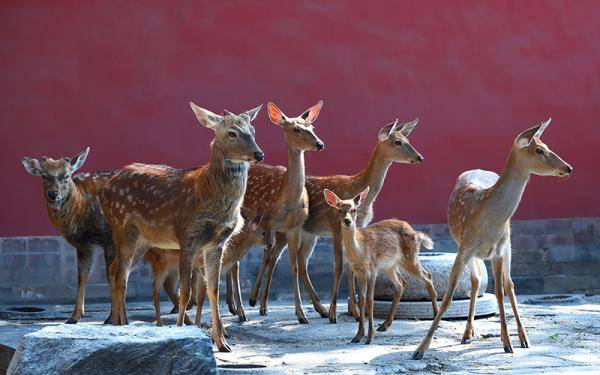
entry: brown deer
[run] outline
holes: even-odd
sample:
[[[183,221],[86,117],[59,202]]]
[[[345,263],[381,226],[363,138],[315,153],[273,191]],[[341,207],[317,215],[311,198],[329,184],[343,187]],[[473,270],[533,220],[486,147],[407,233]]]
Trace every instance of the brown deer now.
[[[126,167],[113,176],[102,190],[101,203],[112,230],[116,251],[115,259],[110,267],[112,305],[111,310],[112,323],[118,325],[127,324],[125,301],[127,278],[135,258],[141,258],[150,247],[180,250],[180,286],[178,326],[182,325],[187,316],[185,312],[190,296],[192,258],[196,255],[204,257],[208,292],[212,313],[212,338],[220,351],[231,351],[223,336],[219,318],[218,294],[222,253],[230,236],[240,230],[244,222],[239,213],[246,187],[249,163],[263,161],[264,154],[255,142],[254,129],[251,125],[261,106],[238,115],[225,111],[221,116],[190,103],[192,109],[200,123],[215,132],[215,137],[211,145],[211,161],[203,166],[186,170],[176,169],[160,165],[133,164]]]
[[[162,326],[159,291],[162,284],[168,296],[175,306],[170,313],[178,313],[179,301],[176,284],[179,277],[179,250],[173,249],[163,249],[151,248],[146,253],[144,257],[146,263],[151,266],[153,274],[153,299],[157,326]],[[255,245],[262,245],[268,248],[272,246],[272,238],[271,231],[259,225],[263,215],[261,215],[251,222],[246,222],[240,232],[232,236],[224,250],[221,269],[229,276],[229,271],[235,271],[231,274],[232,280],[227,282],[236,286],[239,275],[239,260],[245,254],[238,254],[239,249],[249,249]],[[239,289],[235,295],[236,300],[227,301],[230,310],[234,315],[238,315],[238,308],[235,306],[241,306]],[[203,272],[203,257],[197,257],[197,265],[193,267]],[[191,301],[195,303],[196,299],[195,285],[192,283]],[[239,315],[246,317],[243,311]]]
[[[247,321],[241,298],[241,294],[239,280],[239,260],[242,259],[251,247],[257,245],[261,245],[268,250],[272,247],[273,233],[269,228],[264,226],[270,221],[264,219],[261,213],[251,221],[246,223],[240,232],[231,237],[227,247],[224,251],[222,261],[222,269],[226,276],[227,285],[233,288],[233,297],[228,297],[227,303],[231,313],[238,316],[239,321]],[[195,319],[195,324],[200,327],[201,323],[202,309],[206,293],[206,285],[204,275],[204,259],[198,256],[194,258],[193,265],[194,270],[198,273],[195,286],[197,306],[197,313]]]
[[[378,331],[385,331],[391,326],[406,283],[401,273],[402,269],[421,281],[428,291],[432,302],[434,315],[438,312],[437,299],[430,273],[423,268],[419,260],[419,253],[421,245],[428,249],[433,249],[433,241],[424,233],[415,231],[408,222],[392,219],[381,221],[363,228],[357,228],[356,223],[358,210],[365,200],[369,191],[368,187],[352,199],[342,200],[333,192],[327,189],[323,191],[326,202],[338,211],[339,221],[341,225],[342,239],[345,258],[359,281],[359,327],[356,335],[351,342],[356,343],[360,342],[364,335],[364,325],[365,303],[369,321],[369,332],[364,344],[369,344],[373,339],[374,335],[373,316],[373,306],[375,282],[379,271],[383,270],[395,289],[392,305],[387,319],[378,327]]]
[[[329,313],[330,323],[336,323],[336,303],[342,271],[342,238],[337,211],[326,203],[323,196],[323,189],[336,190],[343,199],[353,198],[368,186],[372,187],[357,213],[357,227],[363,227],[371,221],[373,214],[373,203],[381,188],[388,170],[393,162],[417,164],[423,162],[423,157],[409,142],[408,137],[418,123],[418,118],[408,123],[399,124],[397,120],[385,126],[379,131],[377,144],[366,167],[358,173],[352,176],[338,175],[323,177],[311,176],[307,178],[306,186],[309,198],[309,215],[304,224],[298,249],[298,271],[311,298],[315,308],[324,318],[328,315],[321,312],[326,311],[320,302],[307,273],[308,261],[319,236],[332,236],[334,248],[334,278],[332,298]],[[269,288],[273,272],[285,243],[278,237],[272,252],[266,253],[261,268],[267,267],[265,287],[261,295],[261,310],[266,313]],[[251,305],[256,299],[264,271],[261,269],[250,298]],[[355,317],[359,316],[354,299],[354,293],[350,292],[349,310]],[[349,290],[354,291],[354,275],[348,271]],[[297,298],[296,303],[296,313],[305,316],[300,302]],[[299,288],[294,284],[295,293],[299,295]]]
[[[297,286],[298,280],[297,251],[301,228],[308,214],[308,197],[305,186],[304,151],[318,151],[324,149],[324,144],[315,133],[314,124],[324,103],[320,101],[298,117],[287,117],[273,102],[267,105],[269,119],[276,125],[282,128],[288,155],[288,168],[263,164],[252,166],[249,171],[248,180],[248,187],[244,199],[244,209],[249,212],[249,218],[261,211],[268,220],[264,225],[277,232],[278,243],[288,243],[293,284]],[[302,310],[298,309],[300,298],[299,289],[295,287],[296,309],[296,313],[300,322],[308,322]],[[322,309],[321,313],[326,315],[326,311]],[[244,320],[244,315],[239,317]]]
[[[517,208],[531,174],[546,176],[569,176],[574,169],[552,151],[539,139],[550,122],[550,119],[519,134],[513,144],[501,175],[486,170],[472,170],[462,173],[459,177],[450,198],[448,214],[449,231],[459,247],[448,282],[448,286],[440,308],[426,336],[413,354],[412,359],[421,359],[428,348],[441,319],[449,307],[460,276],[466,267],[470,269],[471,292],[469,314],[462,342],[469,343],[474,335],[473,324],[478,289],[480,284],[481,275],[476,266],[476,259],[492,259],[495,295],[498,303],[500,317],[501,337],[505,352],[514,353],[507,329],[503,298],[504,292],[508,294],[515,318],[521,347],[526,349],[530,345],[518,312],[513,282],[510,275],[511,255],[510,230],[510,220]]]
[[[69,244],[75,248],[77,256],[78,276],[76,304],[71,316],[65,323],[72,324],[79,322],[84,313],[85,290],[89,279],[93,261],[93,246],[99,246],[103,249],[107,268],[114,257],[114,248],[110,228],[102,212],[98,199],[98,193],[100,189],[114,172],[101,172],[73,175],[84,163],[89,152],[89,147],[72,158],[66,157],[58,159],[43,157],[41,161],[33,158],[25,157],[21,161],[29,174],[42,177],[44,194],[48,216],[54,225]]]

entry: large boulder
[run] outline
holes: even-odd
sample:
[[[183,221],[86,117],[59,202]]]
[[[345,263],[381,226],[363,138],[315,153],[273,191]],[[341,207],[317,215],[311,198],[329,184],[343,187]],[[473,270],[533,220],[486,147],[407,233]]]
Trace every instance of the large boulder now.
[[[126,326],[115,326],[95,324],[86,324],[68,325],[62,324],[44,328],[36,332],[25,335],[22,339],[9,366],[7,374],[178,374],[182,373],[199,374],[217,374],[216,363],[213,353],[211,340],[197,327],[157,327],[147,324],[137,324]]]
[[[447,288],[448,278],[456,256],[456,253],[425,252],[421,252],[419,256],[423,268],[430,272],[432,276],[435,291],[439,300],[441,300],[445,293]],[[402,295],[402,301],[417,301],[430,300],[429,294],[423,284],[402,269],[402,274],[407,282]],[[395,291],[393,286],[384,273],[380,272],[375,286],[374,295],[375,300],[392,300]],[[455,300],[470,299],[470,292],[471,288],[469,271],[466,267],[460,278],[455,292],[453,298]],[[482,296],[487,288],[488,280],[488,275],[484,262],[477,258],[476,260],[482,273],[481,282],[478,292],[478,296]]]

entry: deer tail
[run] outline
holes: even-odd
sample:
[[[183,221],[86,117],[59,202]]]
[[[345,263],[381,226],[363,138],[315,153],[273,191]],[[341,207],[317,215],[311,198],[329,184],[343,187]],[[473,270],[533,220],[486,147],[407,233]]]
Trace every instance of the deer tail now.
[[[418,232],[418,237],[420,242],[423,247],[429,250],[432,250],[434,246],[434,242],[433,241],[429,236],[424,233],[420,232]]]

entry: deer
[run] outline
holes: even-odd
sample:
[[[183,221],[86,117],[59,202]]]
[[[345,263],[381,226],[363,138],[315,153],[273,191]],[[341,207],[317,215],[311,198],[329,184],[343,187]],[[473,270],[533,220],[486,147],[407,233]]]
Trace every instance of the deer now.
[[[494,290],[498,305],[500,318],[501,339],[505,353],[513,353],[513,347],[508,332],[503,300],[504,292],[508,295],[515,319],[521,348],[529,348],[530,344],[519,315],[513,282],[510,274],[511,256],[510,221],[518,206],[531,175],[564,177],[572,174],[573,168],[541,141],[542,134],[552,120],[548,120],[520,133],[514,141],[501,174],[479,169],[464,172],[459,176],[451,196],[448,211],[448,223],[450,232],[458,247],[457,255],[448,280],[448,285],[438,313],[425,337],[412,355],[412,359],[422,359],[443,316],[449,307],[460,276],[466,267],[470,270],[471,295],[468,318],[461,343],[465,344],[470,343],[474,335],[473,325],[478,290],[481,279],[481,274],[477,266],[477,259],[491,259],[493,268]]]
[[[248,186],[244,199],[243,207],[248,213],[249,220],[260,211],[264,216],[263,223],[276,233],[276,243],[287,243],[293,283],[298,285],[298,273],[297,250],[302,226],[308,215],[308,196],[305,186],[305,164],[304,155],[305,151],[321,151],[324,147],[324,143],[315,133],[314,124],[319,115],[324,101],[320,101],[297,117],[289,117],[272,102],[267,103],[268,115],[271,122],[283,130],[288,159],[287,168],[264,164],[254,165],[250,168],[248,178]],[[296,313],[300,322],[308,322],[303,312],[298,307],[300,303],[299,289],[295,288]],[[246,316],[242,314],[238,317],[243,320]],[[239,284],[232,287],[239,290]],[[321,314],[327,313],[322,309]],[[240,302],[238,309],[242,306]]]
[[[146,253],[144,257],[145,262],[151,266],[153,275],[153,300],[157,327],[162,325],[159,295],[161,284],[174,305],[170,313],[177,313],[179,305],[176,284],[179,277],[179,250],[173,249],[163,249],[151,248]],[[241,231],[231,237],[224,251],[221,269],[229,277],[229,271],[235,271],[231,274],[232,280],[226,281],[234,285],[238,284],[239,272],[239,260],[245,254],[238,254],[239,249],[248,249],[255,245],[262,245],[268,248],[272,247],[272,236],[271,231],[259,225],[263,215],[259,215],[251,222],[246,221]],[[241,306],[241,295],[238,288],[235,296],[236,300],[227,300],[230,311],[235,315],[246,316],[242,309],[240,313],[237,306]],[[193,266],[193,270],[204,272],[203,258],[199,256]],[[196,282],[192,281],[190,303],[196,301]],[[201,297],[204,301],[205,294]]]
[[[127,280],[132,264],[151,247],[163,249],[179,249],[179,270],[180,284],[178,326],[188,321],[186,307],[190,298],[192,261],[195,256],[203,256],[206,267],[207,290],[210,302],[213,323],[211,336],[219,351],[226,352],[232,351],[224,337],[219,318],[219,283],[222,254],[230,237],[241,229],[243,225],[240,209],[246,189],[249,164],[263,161],[264,154],[255,141],[255,131],[251,123],[256,117],[262,105],[237,115],[227,110],[220,116],[191,102],[190,106],[198,121],[215,133],[210,149],[210,161],[205,165],[190,169],[178,169],[162,165],[153,165],[136,163],[126,166],[114,175],[103,188],[100,198],[102,207],[112,230],[117,255],[109,268],[111,291],[111,322],[116,325],[128,324],[125,302]]]
[[[67,324],[77,324],[84,315],[85,292],[93,264],[93,246],[99,246],[103,249],[107,270],[115,255],[110,228],[99,204],[98,193],[101,188],[114,173],[113,171],[73,174],[82,167],[90,151],[88,147],[74,156],[55,159],[45,156],[40,160],[28,157],[22,158],[22,163],[26,171],[31,175],[41,177],[47,213],[50,220],[69,244],[75,248],[77,259],[77,267],[78,271],[76,304]]]
[[[222,269],[226,277],[227,286],[233,287],[233,297],[228,296],[227,302],[230,311],[233,315],[237,315],[240,322],[247,321],[241,298],[241,293],[239,281],[239,262],[245,255],[252,246],[261,245],[268,250],[273,244],[273,234],[272,230],[264,225],[270,221],[264,220],[262,212],[251,221],[247,221],[241,231],[232,237],[227,247],[224,251],[222,262]],[[198,256],[194,258],[193,267],[197,273],[195,288],[196,293],[195,298],[197,302],[197,311],[195,319],[195,325],[201,327],[202,308],[206,293],[206,285],[204,276],[205,272],[205,266],[203,257]]]
[[[371,187],[362,205],[358,210],[356,224],[359,228],[365,226],[373,219],[373,204],[382,186],[390,166],[395,163],[421,164],[425,158],[410,144],[408,137],[418,123],[418,118],[410,122],[399,124],[397,119],[381,128],[378,134],[378,141],[366,166],[356,175],[308,176],[306,186],[309,198],[309,214],[304,223],[300,237],[297,260],[298,272],[317,312],[324,318],[329,317],[330,323],[337,323],[336,308],[337,298],[343,265],[343,257],[342,250],[343,244],[337,211],[324,202],[323,189],[336,190],[342,199],[352,198],[369,186]],[[334,277],[332,298],[328,315],[319,299],[310,280],[307,270],[310,257],[319,236],[333,236],[334,264]],[[250,306],[255,304],[262,280],[262,275],[266,272],[265,286],[260,296],[260,310],[263,315],[267,313],[267,302],[272,275],[285,244],[283,239],[276,237],[276,241],[271,252],[265,252],[259,273],[250,296]],[[349,313],[355,317],[359,317],[354,296],[354,277],[350,269],[347,275],[350,291]],[[300,300],[296,298],[296,313],[305,319],[299,319],[300,323],[307,323]],[[295,293],[299,295],[298,284],[294,284]]]
[[[344,257],[359,281],[359,330],[350,343],[359,343],[364,336],[364,325],[365,303],[369,321],[369,329],[365,344],[371,343],[374,337],[373,308],[375,283],[379,272],[384,271],[387,277],[394,287],[395,291],[391,307],[387,319],[376,329],[381,332],[385,331],[391,326],[406,283],[402,275],[401,270],[408,272],[423,283],[431,298],[434,315],[438,313],[437,297],[433,284],[431,274],[422,267],[419,258],[419,252],[422,244],[426,249],[432,250],[434,245],[432,239],[424,233],[416,231],[407,222],[394,219],[384,220],[363,228],[356,228],[358,210],[365,200],[369,191],[369,186],[364,190],[351,199],[342,200],[333,192],[327,189],[323,191],[324,197],[327,204],[337,210],[341,229]]]

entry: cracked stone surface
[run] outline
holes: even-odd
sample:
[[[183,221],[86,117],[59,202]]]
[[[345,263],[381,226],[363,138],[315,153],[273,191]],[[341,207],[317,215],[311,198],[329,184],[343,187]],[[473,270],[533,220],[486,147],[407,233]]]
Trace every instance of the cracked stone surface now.
[[[410,361],[410,356],[430,326],[430,321],[396,320],[387,332],[376,332],[374,342],[369,345],[349,343],[357,330],[357,323],[344,313],[338,315],[338,324],[330,324],[328,319],[322,319],[309,305],[304,306],[311,324],[301,326],[295,319],[292,300],[272,301],[267,316],[259,316],[257,308],[245,307],[249,322],[240,323],[227,312],[226,305],[221,308],[233,353],[220,353],[213,349],[221,374],[300,374],[333,373],[358,374],[424,373],[479,373],[483,374],[510,373],[600,373],[600,296],[583,297],[577,304],[534,305],[520,304],[521,316],[531,344],[529,349],[520,348],[512,312],[508,316],[508,326],[515,354],[504,354],[499,335],[500,331],[499,316],[475,320],[475,338],[470,344],[460,345],[465,324],[464,320],[442,321],[429,350],[422,361]],[[46,321],[24,324],[9,320],[0,321],[0,344],[26,333],[54,323]],[[130,321],[153,321],[153,312],[151,302],[128,304]],[[85,321],[102,321],[105,317],[108,305],[91,305],[91,317],[85,317]],[[56,311],[63,311],[66,320],[72,306],[55,306]],[[174,324],[176,315],[165,315],[164,324]],[[162,306],[165,313],[173,307],[166,301]],[[340,304],[338,312],[346,312],[346,305]],[[530,296],[520,296],[519,301],[526,301]],[[375,319],[375,325],[381,323],[382,319]],[[508,303],[505,310],[512,311]]]

